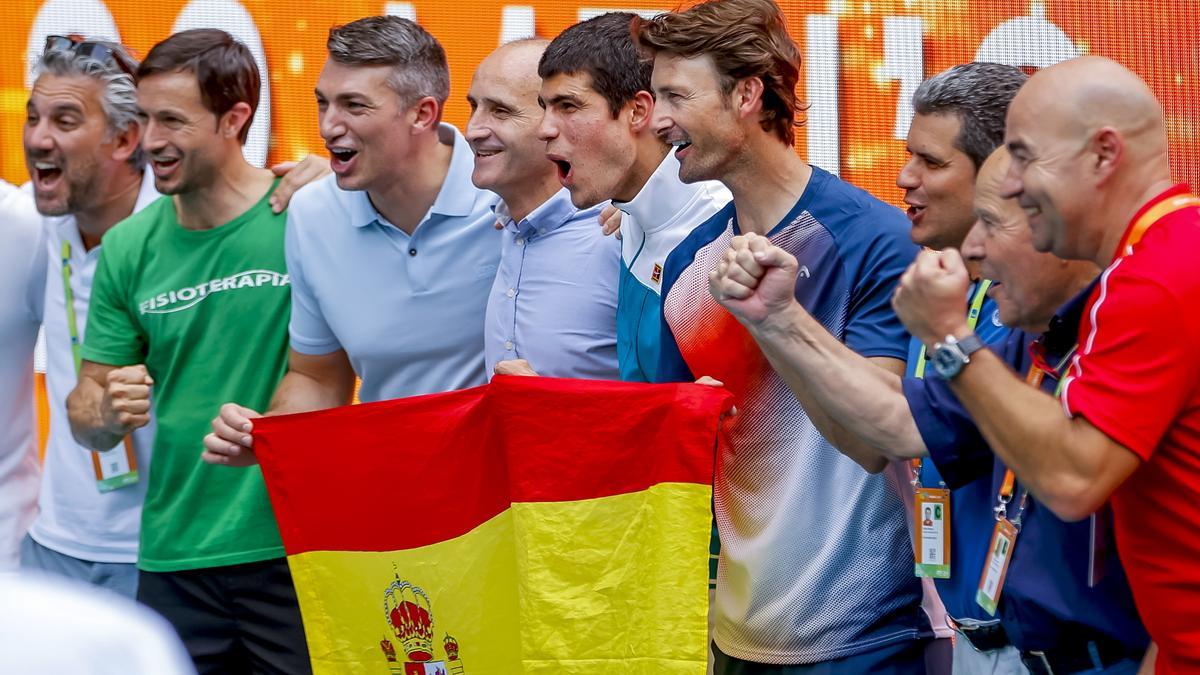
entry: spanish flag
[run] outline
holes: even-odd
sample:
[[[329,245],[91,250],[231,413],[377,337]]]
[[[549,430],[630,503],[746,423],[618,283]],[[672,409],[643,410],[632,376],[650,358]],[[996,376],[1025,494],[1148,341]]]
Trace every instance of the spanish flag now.
[[[732,401],[725,390],[689,384],[658,385],[498,376],[490,385],[458,391],[255,421],[255,445],[284,541],[301,608],[315,673],[401,673],[405,675],[636,674],[705,673],[712,470],[721,417]]]

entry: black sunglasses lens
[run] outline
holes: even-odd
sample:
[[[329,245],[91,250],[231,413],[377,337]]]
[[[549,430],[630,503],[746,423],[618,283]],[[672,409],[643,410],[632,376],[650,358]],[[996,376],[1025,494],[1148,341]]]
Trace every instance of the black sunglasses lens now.
[[[64,36],[56,35],[51,35],[46,38],[44,52],[63,51],[71,49],[75,43],[71,38]]]

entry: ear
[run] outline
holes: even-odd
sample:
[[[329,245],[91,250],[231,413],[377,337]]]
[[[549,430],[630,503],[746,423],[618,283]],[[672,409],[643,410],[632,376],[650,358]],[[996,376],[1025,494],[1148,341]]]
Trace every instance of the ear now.
[[[749,119],[758,124],[761,118],[762,107],[762,99],[765,89],[763,82],[758,76],[742,78],[735,85],[731,95],[733,108],[737,111],[740,118]]]
[[[237,139],[244,126],[249,126],[252,122],[253,113],[249,104],[245,102],[237,102],[227,111],[223,114],[218,122],[219,130],[222,137],[227,138]]]
[[[125,162],[136,152],[140,144],[142,132],[142,125],[136,118],[120,133],[114,134],[110,142],[112,147],[111,158],[118,162]]]
[[[1093,134],[1088,148],[1092,156],[1091,161],[1091,169],[1102,182],[1115,172],[1124,154],[1125,141],[1119,132],[1111,127],[1104,127]]]
[[[627,104],[630,114],[630,127],[635,134],[639,134],[650,127],[653,116],[655,101],[652,95],[648,91],[642,90],[637,92],[631,101]]]
[[[442,107],[434,97],[425,97],[418,100],[410,109],[411,119],[413,133],[423,133],[436,129],[441,120],[442,112]]]

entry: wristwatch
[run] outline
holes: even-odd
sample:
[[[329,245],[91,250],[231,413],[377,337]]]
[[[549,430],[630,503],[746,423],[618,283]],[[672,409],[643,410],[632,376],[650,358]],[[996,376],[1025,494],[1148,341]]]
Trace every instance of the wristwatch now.
[[[970,355],[984,347],[983,341],[974,333],[970,333],[961,339],[957,339],[951,335],[947,335],[944,341],[936,344],[930,354],[930,359],[935,370],[944,380],[949,380],[957,376],[970,361]]]

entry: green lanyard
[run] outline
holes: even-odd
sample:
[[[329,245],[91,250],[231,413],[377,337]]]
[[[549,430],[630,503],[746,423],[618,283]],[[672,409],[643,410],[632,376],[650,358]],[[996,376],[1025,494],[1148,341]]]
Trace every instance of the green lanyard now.
[[[123,454],[127,463],[124,467],[114,462],[111,456],[102,461],[99,453],[90,453],[96,477],[98,489],[102,492],[109,492],[138,482],[139,476],[130,437],[126,436],[123,440]],[[61,247],[62,267],[62,276],[67,324],[76,376],[78,377],[81,369],[81,347],[76,314],[74,306],[74,296],[71,285],[71,247],[69,242],[64,240]]]
[[[980,281],[977,289],[972,298],[969,308],[967,319],[969,327],[973,330],[977,325],[982,306],[986,299],[986,293],[992,282],[985,279]],[[918,357],[918,361],[914,374],[916,378],[923,379],[926,366],[926,357],[927,349],[925,345],[922,345]]]
[[[969,305],[967,320],[969,327],[973,330],[978,322],[982,306],[985,301],[987,291],[992,283],[990,280],[982,279],[979,283]],[[915,368],[914,376],[919,379],[923,379],[926,366],[926,356],[927,350],[926,346],[922,344],[918,356],[918,362]],[[918,490],[921,486],[920,479],[921,469],[923,462],[921,458],[913,458],[910,463],[912,470],[912,485]]]
[[[62,265],[62,277],[66,307],[67,324],[76,376],[78,376],[81,368],[81,348],[76,314],[74,306],[74,297],[71,285],[71,269],[70,265],[71,247],[69,242],[64,240],[61,247]]]

